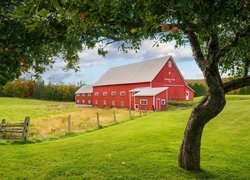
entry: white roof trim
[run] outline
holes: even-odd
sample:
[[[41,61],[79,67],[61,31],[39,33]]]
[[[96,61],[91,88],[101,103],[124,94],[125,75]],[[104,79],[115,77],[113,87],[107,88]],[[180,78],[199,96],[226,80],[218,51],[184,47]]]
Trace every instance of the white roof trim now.
[[[151,88],[145,87],[147,88],[141,88],[140,92],[139,92],[133,95],[136,97],[143,96],[155,96],[168,89],[168,87],[161,87]]]

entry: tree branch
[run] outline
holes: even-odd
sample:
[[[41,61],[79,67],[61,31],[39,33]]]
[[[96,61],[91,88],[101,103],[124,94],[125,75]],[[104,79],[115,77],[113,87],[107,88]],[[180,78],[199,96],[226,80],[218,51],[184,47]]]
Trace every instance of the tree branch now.
[[[200,45],[198,39],[196,35],[193,31],[186,31],[187,36],[188,34],[188,38],[190,42],[190,43],[193,53],[193,55],[200,68],[203,70],[204,68],[204,64],[203,64],[205,61],[204,56],[200,47]]]
[[[240,39],[241,38],[242,38],[249,35],[250,31],[250,26],[249,24],[246,30],[247,31],[242,32],[238,31],[240,32],[237,32],[233,41],[219,51],[217,55],[217,59],[218,59],[223,56],[234,47],[237,45]]]
[[[224,83],[223,84],[224,88],[224,92],[226,93],[233,90],[241,88],[246,86],[250,86],[250,75],[249,77],[245,77],[237,79]]]

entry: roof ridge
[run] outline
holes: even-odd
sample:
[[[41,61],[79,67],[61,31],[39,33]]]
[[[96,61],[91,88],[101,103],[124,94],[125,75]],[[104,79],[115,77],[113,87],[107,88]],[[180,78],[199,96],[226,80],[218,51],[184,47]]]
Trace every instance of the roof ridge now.
[[[148,59],[133,63],[129,64],[122,65],[114,67],[109,68],[108,70],[112,69],[121,68],[125,67],[126,66],[134,65],[147,62],[150,61],[161,60],[159,59],[167,58],[168,57],[168,58],[172,56],[164,56],[162,57],[152,59]]]

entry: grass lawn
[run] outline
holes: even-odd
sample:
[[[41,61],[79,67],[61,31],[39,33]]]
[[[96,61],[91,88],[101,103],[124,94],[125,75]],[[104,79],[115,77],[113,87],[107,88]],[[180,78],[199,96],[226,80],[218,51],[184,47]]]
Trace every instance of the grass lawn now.
[[[26,178],[29,179],[81,179],[85,178],[98,179],[177,179],[204,178],[231,179],[250,179],[250,115],[250,96],[241,96],[237,98],[232,98],[230,96],[226,106],[222,113],[209,123],[205,128],[202,141],[201,160],[201,165],[204,171],[201,173],[190,173],[179,168],[177,164],[178,150],[183,136],[184,128],[192,108],[154,113],[135,120],[126,122],[118,125],[81,135],[57,140],[31,144],[22,144],[0,145],[0,179]]]

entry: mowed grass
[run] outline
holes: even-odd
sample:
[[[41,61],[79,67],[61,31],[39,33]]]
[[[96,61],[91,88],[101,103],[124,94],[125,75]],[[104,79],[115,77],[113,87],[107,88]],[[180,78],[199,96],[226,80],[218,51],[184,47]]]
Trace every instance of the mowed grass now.
[[[0,145],[0,179],[85,179],[188,179],[192,178],[233,179],[250,179],[250,130],[249,132],[250,124],[250,96],[246,96],[245,100],[229,100],[223,112],[209,123],[205,128],[202,142],[201,159],[202,173],[191,173],[183,170],[178,167],[177,162],[178,152],[186,123],[192,108],[181,110],[177,110],[153,113],[138,119],[85,134],[73,137],[33,144],[24,144]]]

